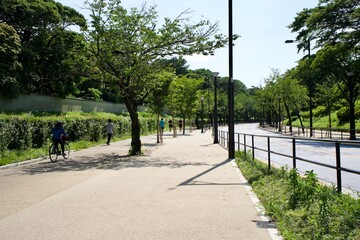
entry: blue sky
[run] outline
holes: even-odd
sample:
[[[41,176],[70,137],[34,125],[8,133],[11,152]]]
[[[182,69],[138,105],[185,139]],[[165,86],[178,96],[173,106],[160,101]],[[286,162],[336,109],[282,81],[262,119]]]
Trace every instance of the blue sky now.
[[[233,50],[234,56],[234,62],[233,77],[243,82],[247,87],[264,85],[264,79],[270,76],[271,69],[278,69],[282,72],[295,66],[297,61],[305,55],[301,52],[297,53],[296,44],[285,44],[284,41],[288,39],[295,39],[296,34],[291,33],[287,27],[294,19],[297,13],[306,8],[314,8],[317,4],[319,0],[233,0],[233,33],[242,36],[235,43]],[[191,16],[194,22],[201,19],[205,19],[214,22],[218,21],[222,33],[228,34],[228,0],[147,0],[147,5],[157,5],[157,10],[159,14],[159,20],[165,17],[174,18],[187,8],[192,11]],[[186,57],[190,69],[205,68],[215,72],[219,72],[221,76],[228,76],[229,71],[228,62],[228,48],[217,49],[214,56],[196,56]],[[83,5],[83,1],[65,0],[56,0],[62,4],[69,6],[86,15],[82,9]],[[123,0],[122,3],[125,8],[135,7],[139,7],[146,1],[142,0]]]

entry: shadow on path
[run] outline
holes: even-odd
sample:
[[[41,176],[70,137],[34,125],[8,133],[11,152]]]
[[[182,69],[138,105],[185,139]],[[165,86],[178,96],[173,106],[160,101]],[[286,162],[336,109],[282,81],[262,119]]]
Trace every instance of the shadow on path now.
[[[50,162],[44,162],[40,163],[35,167],[30,165],[23,167],[20,171],[21,174],[28,174],[32,175],[39,174],[59,172],[68,172],[73,171],[73,172],[89,170],[89,169],[106,170],[119,170],[129,168],[139,168],[154,167],[158,168],[162,167],[175,168],[179,168],[187,166],[198,166],[209,165],[208,163],[200,162],[182,161],[178,161],[174,159],[167,157],[158,158],[154,159],[149,156],[144,155],[134,156],[114,154],[97,154],[94,156],[83,156],[65,160],[61,159],[57,162],[54,163]]]
[[[177,187],[189,185],[205,185],[203,184],[197,184],[201,182],[193,181],[196,179],[214,170],[219,167],[228,163],[232,161],[232,159],[228,159],[212,167],[207,170],[202,172],[195,176],[177,185]],[[217,184],[213,183],[210,185],[230,185],[228,184]],[[208,185],[210,184],[208,183],[207,183]]]

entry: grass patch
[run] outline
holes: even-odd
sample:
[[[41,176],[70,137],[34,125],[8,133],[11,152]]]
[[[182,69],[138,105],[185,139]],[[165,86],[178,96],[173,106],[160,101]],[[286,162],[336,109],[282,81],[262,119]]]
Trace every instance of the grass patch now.
[[[265,209],[267,215],[277,222],[277,227],[283,237],[288,240],[309,239],[337,239],[356,240],[360,239],[360,199],[351,196],[347,194],[338,193],[334,187],[324,186],[320,185],[314,172],[308,171],[304,176],[300,176],[295,169],[289,170],[285,167],[278,169],[273,168],[269,170],[266,164],[250,158],[251,154],[245,154],[239,151],[236,155],[236,161],[244,176],[250,183]]]
[[[331,117],[331,128],[339,130],[349,131],[350,126],[349,122],[341,122],[337,117],[336,112],[332,112]],[[329,128],[329,121],[328,116],[314,116],[313,119],[313,127],[319,129],[324,129]],[[307,117],[303,117],[302,120],[303,124],[305,128],[309,128],[310,124],[310,119]],[[293,128],[294,127],[301,127],[301,123],[297,117],[292,123]],[[355,122],[355,127],[356,129],[360,129],[360,121],[357,119]],[[288,119],[284,119],[283,123],[289,125],[289,123]]]

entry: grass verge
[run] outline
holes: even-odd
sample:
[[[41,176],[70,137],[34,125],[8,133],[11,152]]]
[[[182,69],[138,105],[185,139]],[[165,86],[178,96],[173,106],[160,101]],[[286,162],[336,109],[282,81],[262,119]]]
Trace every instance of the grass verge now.
[[[266,164],[250,158],[251,154],[244,154],[244,152],[237,152],[236,157],[236,161],[243,174],[251,185],[265,209],[267,215],[271,217],[277,224],[277,227],[283,237],[288,240],[309,239],[327,239],[360,240],[360,201],[359,196],[355,198],[347,194],[338,193],[334,187],[324,186],[319,183],[316,177],[316,174],[311,171],[307,172],[304,176],[300,176],[295,169],[289,170],[286,168],[277,169],[273,168],[269,170]]]

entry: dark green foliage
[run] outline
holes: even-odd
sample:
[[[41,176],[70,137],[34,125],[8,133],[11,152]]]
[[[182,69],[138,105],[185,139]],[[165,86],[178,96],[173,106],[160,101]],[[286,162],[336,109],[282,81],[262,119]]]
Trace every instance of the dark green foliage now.
[[[81,77],[88,73],[86,66],[85,47],[86,43],[84,37],[80,34],[70,29],[70,26],[76,26],[83,30],[86,28],[86,21],[84,17],[73,9],[65,6],[52,0],[39,0],[35,1],[25,0],[0,0],[0,44],[0,52],[2,57],[0,61],[0,89],[8,89],[8,92],[0,91],[4,96],[15,97],[20,93],[39,93],[64,97],[70,94],[75,94],[78,90],[76,86],[84,79]]]
[[[296,240],[301,239],[332,239],[355,240],[360,239],[360,199],[346,194],[339,194],[334,187],[324,186],[319,185],[316,175],[313,171],[308,171],[305,176],[301,176],[294,170],[289,171],[285,168],[268,170],[266,164],[244,158],[244,153],[237,155],[236,161],[242,172],[252,186],[269,216],[277,222],[277,227],[280,231],[282,236],[286,239]]]
[[[0,74],[0,95],[8,97],[17,97],[20,91],[20,87],[16,79],[16,72],[20,70],[21,66],[18,60],[18,56],[21,52],[20,47],[20,39],[14,28],[5,23],[0,21]]]
[[[0,95],[10,98],[14,98],[17,97],[20,93],[20,85],[16,80],[16,78],[10,77],[2,77],[4,78],[0,78]]]
[[[338,118],[340,122],[348,122],[350,118],[350,114],[349,107],[341,107],[337,112],[337,118]],[[355,118],[358,119],[360,118],[360,107],[358,106],[356,106],[355,109]]]
[[[350,118],[350,117],[349,113],[350,115],[349,108],[347,107],[344,107],[340,108],[337,112],[337,116],[340,122],[348,122]]]

